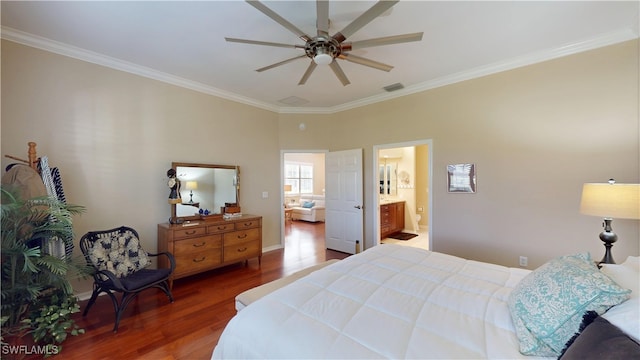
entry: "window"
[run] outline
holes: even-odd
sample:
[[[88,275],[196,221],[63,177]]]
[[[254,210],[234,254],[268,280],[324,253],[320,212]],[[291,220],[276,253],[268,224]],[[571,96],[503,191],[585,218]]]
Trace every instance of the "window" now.
[[[313,164],[302,163],[286,162],[285,164],[284,185],[291,185],[291,191],[287,194],[313,194]]]

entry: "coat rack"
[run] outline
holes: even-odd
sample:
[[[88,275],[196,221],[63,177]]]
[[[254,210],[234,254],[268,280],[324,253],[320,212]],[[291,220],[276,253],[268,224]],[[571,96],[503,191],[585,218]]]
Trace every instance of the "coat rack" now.
[[[9,155],[5,155],[5,157],[22,162],[27,163],[30,167],[39,172],[38,165],[39,162],[36,149],[36,143],[34,142],[28,142],[28,160],[26,160],[16,157]]]

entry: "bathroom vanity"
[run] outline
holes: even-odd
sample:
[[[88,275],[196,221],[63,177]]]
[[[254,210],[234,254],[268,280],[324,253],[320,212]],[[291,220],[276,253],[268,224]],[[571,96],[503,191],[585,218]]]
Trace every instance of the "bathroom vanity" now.
[[[403,231],[405,223],[404,220],[405,216],[404,215],[405,201],[399,201],[395,202],[389,202],[380,205],[380,237],[383,239],[394,233]]]

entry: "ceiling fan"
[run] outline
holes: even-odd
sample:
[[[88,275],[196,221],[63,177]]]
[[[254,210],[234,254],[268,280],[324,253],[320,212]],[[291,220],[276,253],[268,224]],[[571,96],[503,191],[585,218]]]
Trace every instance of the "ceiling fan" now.
[[[351,42],[345,42],[346,39],[396,4],[399,0],[388,1],[384,0],[379,1],[340,31],[331,36],[329,34],[329,0],[316,0],[317,16],[317,35],[312,37],[308,35],[259,1],[253,0],[247,0],[248,3],[296,35],[306,43],[302,45],[295,45],[225,37],[225,41],[240,43],[278,47],[303,49],[305,54],[291,58],[255,70],[261,72],[283,65],[298,59],[308,58],[312,60],[299,82],[298,86],[304,84],[318,65],[329,65],[337,77],[344,86],[351,84],[347,77],[336,60],[339,59],[389,72],[393,66],[351,54],[349,52],[356,49],[407,42],[420,41],[424,32],[383,37]]]

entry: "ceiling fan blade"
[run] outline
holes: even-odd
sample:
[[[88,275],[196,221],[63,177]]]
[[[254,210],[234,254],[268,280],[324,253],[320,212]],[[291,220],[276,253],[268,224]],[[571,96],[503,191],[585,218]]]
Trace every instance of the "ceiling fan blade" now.
[[[257,69],[254,71],[260,72],[274,68],[288,63],[301,58],[307,58],[307,56],[305,55],[302,55],[298,56],[288,59],[282,61],[265,67]]]
[[[338,58],[351,62],[370,67],[380,70],[388,72],[394,67],[383,63],[382,63],[368,59],[350,54],[341,53]]]
[[[400,0],[394,0],[390,1],[384,0],[380,0],[374,5],[362,14],[342,30],[334,35],[333,38],[341,44],[345,39],[349,37],[374,19],[379,16],[392,7]]]
[[[299,85],[304,85],[310,76],[317,66],[317,65],[312,59],[309,66],[303,75],[298,84]]]
[[[344,86],[345,86],[351,83],[350,82],[341,68],[335,59],[329,65],[337,77],[343,85]]]
[[[362,49],[362,48],[378,46],[417,41],[421,41],[423,36],[423,32],[418,32],[420,33],[415,33],[399,35],[376,38],[352,42],[353,43],[343,43],[342,50],[348,51],[354,49]]]
[[[298,36],[301,39],[306,42],[312,39],[301,30],[291,23],[282,17],[260,2],[255,0],[246,0],[246,2],[263,13],[276,22]]]
[[[326,0],[317,0],[316,4],[317,12],[317,36],[328,36],[329,28],[329,2]]]
[[[228,42],[244,43],[247,44],[260,45],[277,47],[290,48],[300,48],[304,49],[304,46],[300,45],[295,45],[279,43],[260,41],[244,39],[232,38],[225,37],[225,40]]]

